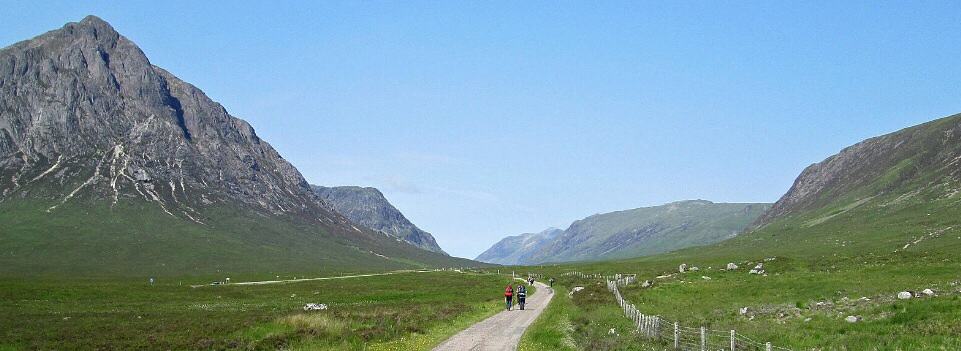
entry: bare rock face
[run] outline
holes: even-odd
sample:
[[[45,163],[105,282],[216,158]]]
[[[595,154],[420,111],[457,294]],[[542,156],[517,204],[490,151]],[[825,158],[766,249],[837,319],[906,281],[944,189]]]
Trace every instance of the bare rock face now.
[[[43,198],[50,203],[49,212],[78,196],[105,199],[114,203],[131,197],[153,202],[172,216],[202,222],[198,208],[217,202],[239,203],[266,213],[294,213],[333,222],[344,222],[313,195],[301,174],[268,144],[259,138],[249,124],[228,114],[221,105],[209,99],[202,91],[151,64],[139,48],[99,18],[90,16],[80,21],[3,49],[0,53],[0,167],[4,171],[0,180],[0,202],[20,193]]]
[[[344,215],[353,222],[366,227],[400,239],[423,249],[439,253],[444,253],[430,233],[422,230],[412,223],[396,208],[392,205],[380,191],[375,188],[351,186],[327,187],[310,185],[314,192],[333,207],[338,212]]]
[[[0,274],[30,275],[39,271],[62,275],[83,272],[139,275],[160,270],[170,274],[208,274],[232,271],[298,271],[318,269],[402,269],[436,266],[471,265],[469,261],[427,251],[351,222],[316,195],[296,168],[281,157],[246,121],[236,118],[194,86],[151,64],[140,49],[102,20],[93,16],[0,50],[0,229],[0,246],[6,250],[0,257]]]

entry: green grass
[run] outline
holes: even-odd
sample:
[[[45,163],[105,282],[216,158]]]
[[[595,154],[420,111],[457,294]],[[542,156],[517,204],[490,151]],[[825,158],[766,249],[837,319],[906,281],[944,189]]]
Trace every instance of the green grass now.
[[[907,200],[894,201],[902,194],[894,193],[877,196],[856,206],[850,205],[863,198],[855,196],[842,199],[831,205],[784,219],[761,229],[715,245],[688,249],[661,255],[616,261],[577,263],[520,268],[555,276],[573,270],[589,273],[636,273],[641,281],[651,279],[657,281],[653,288],[643,289],[636,285],[621,289],[624,296],[644,312],[683,322],[687,326],[736,331],[754,339],[797,350],[961,350],[961,284],[961,234],[959,198],[928,196],[923,192]],[[575,296],[569,303],[552,306],[525,338],[525,345],[557,346],[557,336],[569,337],[579,349],[658,349],[664,346],[638,339],[632,340],[605,335],[616,323],[602,313],[602,301],[579,299]],[[906,301],[895,300],[895,295],[902,290],[919,291],[931,287],[940,296]],[[557,283],[566,288],[579,285],[589,287],[597,281],[560,277]],[[702,270],[660,279],[654,277],[676,272],[680,263],[697,266]],[[774,261],[763,263],[768,276],[748,275],[747,270],[768,257],[777,257]],[[730,262],[740,264],[740,270],[727,272],[720,269]],[[848,323],[843,319],[850,315],[863,317],[861,322]],[[571,323],[575,328],[567,332],[557,326]],[[744,317],[737,310],[747,306],[750,312]],[[625,321],[625,317],[616,309],[610,313]],[[815,224],[810,222],[826,216],[831,217]],[[614,344],[607,343],[612,339],[624,339]],[[595,288],[597,295],[609,292]],[[865,296],[871,301],[858,301]],[[590,323],[576,323],[585,319]]]
[[[500,292],[507,279],[494,275],[448,272],[429,272],[358,278],[251,286],[226,285],[189,288],[190,281],[161,280],[155,287],[141,281],[93,280],[38,281],[13,279],[0,279],[0,349],[93,349],[116,350],[139,349],[216,349],[271,350],[280,348],[299,349],[428,349],[458,330],[501,310]],[[307,302],[328,303],[329,311],[306,313],[301,308]]]
[[[295,218],[268,216],[228,205],[206,208],[204,225],[168,216],[155,204],[127,198],[112,207],[103,201],[76,199],[50,213],[45,211],[49,203],[37,200],[7,200],[0,205],[0,277],[60,278],[65,277],[181,277],[186,276],[258,279],[351,272],[365,272],[432,267],[452,267],[480,265],[474,262],[425,251],[389,238],[362,235],[358,233],[343,235]]]

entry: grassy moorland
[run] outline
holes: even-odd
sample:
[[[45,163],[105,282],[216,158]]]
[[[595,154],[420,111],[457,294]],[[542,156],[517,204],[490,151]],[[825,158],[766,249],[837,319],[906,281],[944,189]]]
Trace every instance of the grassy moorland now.
[[[268,279],[280,274],[295,275],[324,273],[361,272],[481,265],[475,262],[426,251],[381,235],[344,234],[292,216],[265,215],[233,205],[212,206],[204,210],[204,225],[163,213],[157,204],[134,199],[111,205],[95,199],[75,199],[51,212],[45,211],[54,200],[45,201],[28,199],[0,202],[0,277],[106,277],[145,278],[149,276],[176,277],[193,276]]]
[[[416,350],[428,349],[459,330],[500,310],[502,301],[499,292],[508,279],[496,275],[450,272],[412,272],[383,276],[251,286],[228,285],[190,288],[187,281],[164,279],[151,286],[142,281],[108,280],[66,281],[46,280],[42,281],[3,279],[0,285],[0,350],[39,349],[88,349],[111,350],[147,349],[261,350],[288,349],[351,349]],[[325,303],[331,307],[326,311],[304,313],[301,307],[308,302]]]
[[[563,341],[572,348],[601,350],[660,349],[664,347],[628,335],[630,326],[600,281],[559,276],[562,272],[577,271],[588,273],[637,273],[640,281],[653,280],[653,288],[641,288],[639,283],[622,289],[623,296],[644,312],[695,327],[703,326],[720,331],[733,329],[754,339],[797,350],[961,350],[961,257],[961,227],[956,224],[961,215],[958,197],[930,198],[900,203],[896,197],[877,196],[854,207],[855,200],[779,221],[761,229],[709,247],[686,249],[669,254],[617,261],[580,263],[523,268],[557,277],[559,289],[586,286],[571,299],[559,294],[557,301],[524,337],[525,348],[530,349]],[[937,296],[898,300],[895,295],[901,291],[919,291],[931,288]],[[698,272],[677,273],[680,263],[700,267]],[[767,275],[752,275],[747,272],[760,262]],[[729,272],[723,268],[732,261],[740,267]],[[860,319],[854,323],[844,321],[849,315]],[[612,327],[618,335],[608,335]],[[616,314],[622,321],[609,317]]]

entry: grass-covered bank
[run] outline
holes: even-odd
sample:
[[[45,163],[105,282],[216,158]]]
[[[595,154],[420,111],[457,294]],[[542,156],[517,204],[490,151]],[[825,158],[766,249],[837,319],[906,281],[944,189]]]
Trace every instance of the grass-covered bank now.
[[[559,277],[557,300],[525,336],[523,345],[534,351],[537,347],[575,345],[576,349],[626,350],[639,349],[657,349],[664,346],[625,335],[619,323],[629,324],[599,280],[559,276],[563,272],[574,270],[590,273],[638,273],[639,282],[621,289],[625,297],[645,313],[679,321],[690,328],[702,326],[717,330],[734,330],[753,339],[797,350],[961,350],[961,266],[951,253],[932,250],[881,256],[873,255],[817,259],[800,256],[786,257],[782,256],[766,261],[763,253],[745,251],[738,261],[726,256],[669,255],[630,260],[537,267],[530,270]],[[919,292],[931,288],[936,296],[898,300],[895,294],[905,290]],[[585,286],[584,290],[568,299],[560,289],[570,290],[573,286]],[[677,266],[681,263],[699,267],[695,272],[677,273]],[[767,275],[754,275],[747,272],[761,262]],[[652,288],[640,288],[640,282],[650,279],[655,283]],[[729,261],[737,263],[739,269],[728,271],[723,269]],[[858,318],[854,324],[845,320],[849,315]],[[571,340],[560,345],[564,338]]]
[[[107,350],[152,349],[160,350],[175,349],[358,349],[405,339],[418,340],[414,343],[398,342],[402,346],[433,345],[459,329],[500,310],[502,298],[500,292],[508,280],[501,276],[451,272],[433,272],[253,286],[217,286],[190,288],[187,284],[167,283],[150,286],[140,281],[42,281],[0,280],[0,313],[1,349],[98,349]],[[301,308],[307,302],[326,303],[331,307],[327,311],[304,313]]]

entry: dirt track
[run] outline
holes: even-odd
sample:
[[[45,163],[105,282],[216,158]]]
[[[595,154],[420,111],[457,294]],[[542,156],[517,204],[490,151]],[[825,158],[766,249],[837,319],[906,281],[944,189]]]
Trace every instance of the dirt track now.
[[[516,305],[512,311],[503,311],[478,323],[455,335],[434,349],[434,351],[443,351],[450,350],[454,351],[467,350],[477,351],[484,350],[515,350],[524,332],[542,312],[554,295],[554,291],[543,283],[535,282],[537,289],[536,293],[527,298],[526,310],[519,310]]]

